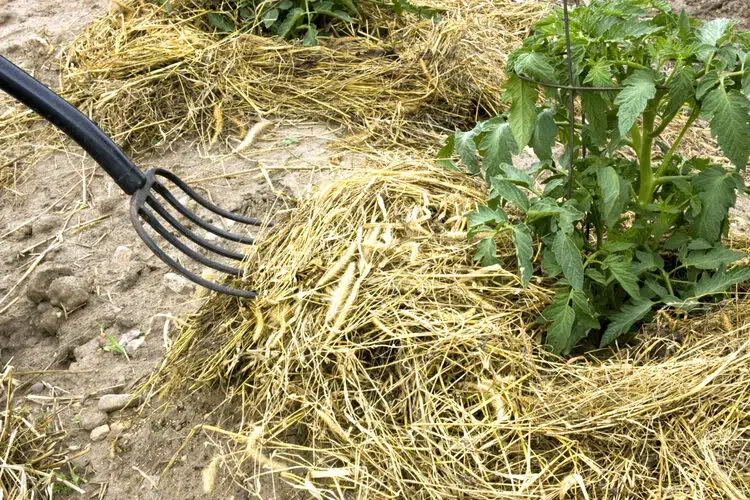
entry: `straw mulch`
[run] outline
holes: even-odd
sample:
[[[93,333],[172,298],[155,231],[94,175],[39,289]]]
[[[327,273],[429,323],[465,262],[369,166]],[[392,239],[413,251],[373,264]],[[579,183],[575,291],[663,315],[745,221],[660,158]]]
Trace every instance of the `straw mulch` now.
[[[66,432],[55,429],[54,415],[50,413],[32,417],[28,408],[14,399],[15,382],[12,367],[6,366],[0,374],[0,498],[11,499],[53,498],[64,492],[84,492],[66,478],[66,465],[73,457],[66,456],[62,442]]]
[[[92,25],[65,51],[63,77],[64,93],[114,135],[119,142],[137,149],[170,142],[188,132],[197,133],[207,144],[227,135],[241,139],[248,125],[262,118],[310,118],[342,124],[349,132],[365,132],[386,142],[422,141],[427,133],[451,131],[474,122],[477,114],[494,114],[502,108],[501,89],[506,54],[521,42],[529,26],[542,15],[546,7],[542,2],[517,3],[511,0],[440,0],[434,3],[448,11],[439,24],[408,14],[394,16],[390,10],[369,6],[366,20],[388,34],[382,40],[365,35],[327,39],[320,46],[304,47],[299,43],[246,33],[236,33],[224,37],[207,32],[197,21],[206,13],[187,4],[177,11],[168,11],[152,2],[135,0],[120,14],[101,19]]]
[[[750,495],[750,349],[745,302],[727,306],[714,315],[679,322],[664,312],[638,347],[569,360],[557,359],[538,349],[536,318],[551,294],[538,283],[523,291],[514,275],[512,249],[503,241],[498,245],[507,267],[477,269],[472,263],[473,245],[465,238],[463,213],[484,196],[481,187],[464,177],[431,167],[429,163],[392,157],[387,165],[368,169],[324,187],[264,239],[248,259],[246,286],[259,290],[262,298],[249,302],[216,295],[193,317],[169,353],[162,370],[148,388],[171,400],[188,389],[222,390],[241,407],[242,425],[222,431],[238,444],[223,462],[253,467],[258,475],[274,474],[319,498],[568,498],[739,498]]]

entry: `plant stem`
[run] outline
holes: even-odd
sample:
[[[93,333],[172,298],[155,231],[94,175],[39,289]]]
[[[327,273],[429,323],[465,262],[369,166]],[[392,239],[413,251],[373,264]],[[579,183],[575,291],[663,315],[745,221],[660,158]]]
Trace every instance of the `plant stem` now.
[[[661,164],[656,173],[656,177],[662,177],[663,174],[668,168],[674,155],[685,136],[687,132],[700,115],[700,109],[697,105],[693,110],[690,116],[686,122],[677,138],[672,145],[670,149],[663,159]]]
[[[674,296],[674,293],[672,285],[668,275],[665,271],[664,269],[660,269],[660,271],[664,280],[665,284],[670,295]]]
[[[654,124],[656,116],[656,106],[651,106],[643,113],[643,123],[640,147],[637,152],[639,159],[640,173],[639,178],[640,182],[639,195],[640,206],[644,206],[651,202],[651,198],[653,193],[653,176],[651,156],[651,152],[654,138],[653,133]]]

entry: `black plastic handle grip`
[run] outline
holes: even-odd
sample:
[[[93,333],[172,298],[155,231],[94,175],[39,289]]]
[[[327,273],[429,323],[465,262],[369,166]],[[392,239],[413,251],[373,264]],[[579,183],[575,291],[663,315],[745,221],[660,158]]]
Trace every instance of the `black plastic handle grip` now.
[[[135,165],[113,141],[92,121],[69,103],[5,58],[0,55],[0,88],[50,122],[75,141],[111,176],[122,190],[131,195],[145,184],[146,178]]]

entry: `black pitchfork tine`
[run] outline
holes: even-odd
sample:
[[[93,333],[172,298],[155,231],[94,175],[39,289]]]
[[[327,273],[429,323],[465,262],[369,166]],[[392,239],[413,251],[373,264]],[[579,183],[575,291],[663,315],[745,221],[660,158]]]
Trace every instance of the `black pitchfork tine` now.
[[[255,240],[220,228],[201,218],[177,199],[160,180],[167,181],[206,210],[221,217],[246,225],[259,226],[263,224],[261,220],[247,217],[222,209],[196,192],[171,172],[161,169],[150,169],[143,174],[112,140],[88,118],[70,104],[5,58],[0,55],[0,88],[50,122],[79,144],[113,179],[126,194],[131,195],[130,217],[137,234],[157,256],[175,270],[197,284],[221,293],[247,298],[256,298],[256,292],[231,287],[208,280],[186,268],[162,249],[147,232],[145,225],[149,226],[172,246],[191,259],[207,267],[234,277],[242,277],[241,270],[205,256],[185,244],[173,234],[170,228],[210,253],[238,261],[244,259],[242,254],[222,247],[198,235],[173,216],[159,200],[163,200],[173,209],[194,224],[222,239],[240,244],[253,244]],[[157,215],[166,222],[166,226],[159,221]]]

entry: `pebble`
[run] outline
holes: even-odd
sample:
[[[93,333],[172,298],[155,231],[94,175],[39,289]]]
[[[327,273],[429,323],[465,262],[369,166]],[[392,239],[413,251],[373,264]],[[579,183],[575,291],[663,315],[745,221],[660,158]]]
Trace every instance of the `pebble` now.
[[[97,409],[87,409],[82,413],[81,418],[81,426],[84,430],[91,431],[108,423],[108,414]]]
[[[119,340],[120,345],[124,346],[133,341],[143,336],[143,332],[137,329],[133,329],[122,334]]]
[[[138,322],[136,318],[135,319],[131,311],[127,311],[118,314],[115,320],[115,324],[121,328],[126,329],[130,329],[137,325]]]
[[[37,382],[31,386],[29,392],[32,394],[41,394],[45,389],[45,385],[41,382]]]
[[[138,404],[138,398],[134,400],[132,395],[128,394],[108,394],[102,396],[99,400],[97,408],[101,411],[109,413],[115,411],[127,408]]]
[[[129,356],[133,356],[138,349],[145,343],[145,337],[141,337],[133,340],[126,345],[125,349]]]
[[[184,295],[191,294],[194,289],[194,285],[187,278],[175,273],[165,273],[163,280],[163,285],[178,295]]]
[[[28,283],[26,294],[28,299],[35,303],[39,303],[48,299],[47,293],[51,283],[58,278],[72,275],[73,271],[70,267],[46,263],[38,267],[34,272]]]
[[[56,335],[59,329],[63,324],[65,319],[63,313],[48,303],[44,302],[37,307],[37,316],[34,321],[34,323],[38,329],[49,335]]]
[[[93,441],[100,441],[106,438],[110,431],[109,425],[105,424],[92,429],[90,435],[90,439]]]
[[[62,306],[66,311],[70,311],[85,305],[89,299],[89,286],[85,279],[73,276],[65,276],[56,279],[50,283],[47,293],[51,304],[58,306]]]
[[[132,249],[127,246],[118,246],[113,253],[111,258],[111,262],[115,270],[122,270],[128,267],[134,259],[134,253]]]

